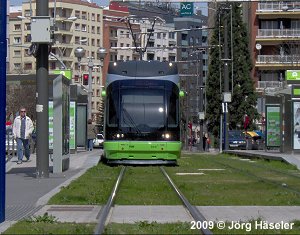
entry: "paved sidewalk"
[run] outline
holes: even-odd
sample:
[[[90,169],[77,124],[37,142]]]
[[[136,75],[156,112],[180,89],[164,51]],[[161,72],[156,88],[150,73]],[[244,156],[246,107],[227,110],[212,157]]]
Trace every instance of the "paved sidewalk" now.
[[[97,149],[90,152],[84,151],[73,154],[70,155],[70,167],[67,171],[57,174],[52,174],[52,162],[49,160],[50,168],[50,173],[49,178],[37,179],[35,174],[36,170],[36,156],[32,154],[29,162],[24,162],[21,164],[17,164],[17,157],[13,157],[10,161],[6,163],[6,221],[0,224],[0,233],[6,230],[10,225],[23,218],[32,215],[43,207],[53,195],[60,191],[60,188],[67,185],[72,181],[85,173],[85,171],[95,165],[99,162],[102,151]]]

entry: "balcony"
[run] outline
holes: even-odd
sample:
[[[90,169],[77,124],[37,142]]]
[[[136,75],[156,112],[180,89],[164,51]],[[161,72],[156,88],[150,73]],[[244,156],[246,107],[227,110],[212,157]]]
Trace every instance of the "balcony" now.
[[[283,83],[278,81],[258,81],[257,84],[257,89],[265,89],[273,87],[274,88],[281,88],[283,85]]]
[[[257,13],[262,12],[279,12],[286,11],[292,12],[299,11],[300,13],[300,2],[285,2],[287,3],[279,2],[267,2],[263,3],[258,3],[258,6]]]
[[[291,38],[300,37],[300,29],[258,29],[258,33],[256,37],[257,38]],[[299,39],[300,41],[300,38]]]
[[[299,64],[300,62],[300,55],[296,54],[294,55],[258,55],[257,59],[257,63],[268,64],[266,63],[277,64]]]

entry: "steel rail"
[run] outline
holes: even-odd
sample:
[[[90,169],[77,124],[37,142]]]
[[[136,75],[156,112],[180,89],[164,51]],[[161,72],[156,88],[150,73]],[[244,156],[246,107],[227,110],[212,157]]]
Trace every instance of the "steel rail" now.
[[[163,167],[161,165],[160,169],[164,175],[168,180],[168,181],[183,203],[195,221],[199,221],[203,222],[207,220],[206,219],[199,211],[195,206],[191,205],[189,201],[187,199],[177,187],[170,177],[169,176]],[[209,235],[214,234],[208,229],[201,228],[201,232],[202,231],[204,235]]]
[[[123,166],[117,180],[115,185],[108,200],[108,201],[101,210],[100,213],[99,217],[99,221],[95,229],[94,234],[102,234],[104,230],[106,221],[111,208],[113,204],[120,184],[124,175],[126,168],[126,166]]]

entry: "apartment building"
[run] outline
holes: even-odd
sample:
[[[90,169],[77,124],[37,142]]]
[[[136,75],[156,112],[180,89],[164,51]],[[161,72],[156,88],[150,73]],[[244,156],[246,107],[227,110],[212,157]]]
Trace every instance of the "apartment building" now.
[[[151,19],[143,19],[139,20],[140,25],[142,34],[141,35],[141,43],[142,47],[147,49],[143,55],[143,60],[147,60],[170,61],[177,61],[176,50],[176,43],[177,37],[174,31],[174,24],[167,24],[165,20],[157,16],[154,24],[154,18]],[[154,32],[150,35],[151,30]]]
[[[90,57],[96,66],[93,69],[93,83],[92,87],[93,91],[92,100],[92,116],[95,121],[101,102],[101,93],[100,89],[102,77],[100,73],[101,68],[99,59],[96,52],[99,47],[103,46],[102,36],[103,28],[103,9],[97,5],[86,1],[76,0],[61,0],[59,1],[49,0],[49,16],[55,19],[55,23],[54,44],[48,49],[55,55],[49,57],[49,74],[53,70],[62,69],[66,68],[72,70],[73,78],[73,83],[82,83],[81,78],[83,73],[88,73],[88,68],[87,64]],[[30,17],[36,15],[36,2],[33,0],[31,5],[30,2],[23,2],[21,12],[15,12],[10,14],[9,23],[9,66],[8,73],[28,73],[34,74],[36,70],[35,58],[28,55],[28,48],[31,44]],[[75,48],[80,47],[84,48],[86,52],[84,57],[81,61],[80,67],[74,54]]]
[[[272,91],[283,87],[285,80],[285,74],[286,70],[290,70],[299,69],[300,63],[300,2],[296,1],[276,1],[272,2],[267,2],[253,3],[249,4],[247,9],[250,34],[250,45],[254,67],[253,74],[253,78],[256,82],[256,86],[258,91],[268,90]]]

